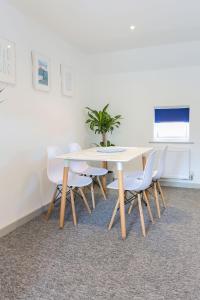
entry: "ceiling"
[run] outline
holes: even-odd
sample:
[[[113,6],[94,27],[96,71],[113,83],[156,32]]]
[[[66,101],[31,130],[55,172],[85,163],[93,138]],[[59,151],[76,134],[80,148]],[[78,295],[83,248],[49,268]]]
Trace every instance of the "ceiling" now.
[[[39,22],[44,24],[61,36],[69,43],[79,47],[83,51],[91,53],[95,53],[107,51],[115,51],[123,49],[130,49],[134,48],[196,40],[200,40],[200,0],[27,0],[9,0],[14,5],[26,15],[34,18]],[[136,26],[133,32],[129,28],[132,24]]]

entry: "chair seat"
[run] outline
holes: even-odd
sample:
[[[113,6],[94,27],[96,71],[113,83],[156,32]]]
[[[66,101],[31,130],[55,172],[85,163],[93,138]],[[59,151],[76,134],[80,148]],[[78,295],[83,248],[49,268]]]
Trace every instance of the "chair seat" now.
[[[92,183],[92,179],[90,177],[82,176],[79,175],[71,172],[69,172],[68,182],[68,186],[75,187],[82,187],[90,185]],[[60,178],[60,179],[55,182],[56,181],[53,181],[57,184],[62,184],[62,178]]]
[[[126,171],[128,172],[124,172],[124,177],[127,178],[133,178],[137,179],[137,178],[141,179],[143,176],[143,171]]]
[[[82,176],[75,174],[71,173],[69,177],[68,184],[68,186],[77,187],[82,187],[90,185],[92,183],[92,179],[90,177]]]
[[[125,172],[124,174],[125,178],[142,179],[143,175],[143,171],[131,171],[129,172]],[[152,181],[154,181],[160,178],[157,178],[157,175],[158,171],[156,170],[153,171]]]
[[[93,167],[89,166],[88,168],[84,170],[84,174],[88,176],[102,176],[107,174],[108,172],[108,170],[104,168]]]
[[[140,179],[136,179],[138,178],[133,179],[132,177],[130,178],[126,178],[128,177],[124,178],[124,183],[123,181],[124,186],[124,190],[129,191],[127,190],[132,191],[139,192],[140,190],[142,180]],[[116,180],[107,185],[107,188],[112,189],[118,189],[118,180]]]

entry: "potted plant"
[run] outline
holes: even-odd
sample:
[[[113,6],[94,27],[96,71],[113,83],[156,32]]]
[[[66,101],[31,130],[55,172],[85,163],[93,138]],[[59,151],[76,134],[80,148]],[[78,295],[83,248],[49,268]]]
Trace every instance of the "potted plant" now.
[[[88,124],[90,129],[96,134],[100,134],[101,135],[101,139],[100,144],[95,144],[98,146],[105,147],[114,146],[114,144],[110,142],[107,138],[107,134],[110,132],[111,134],[115,128],[119,128],[122,117],[121,115],[111,116],[111,115],[108,111],[109,104],[108,104],[101,110],[97,111],[87,107],[86,108],[88,111],[88,119],[86,120],[86,124]],[[104,176],[102,180],[104,190],[105,190],[106,184],[106,177]],[[102,162],[102,167],[108,169],[108,167],[107,162]],[[108,180],[111,181],[112,173],[113,173],[110,169],[108,172],[109,176]]]
[[[107,135],[109,132],[112,133],[114,129],[119,127],[121,123],[120,122],[121,118],[122,120],[122,115],[111,116],[111,115],[108,111],[109,104],[108,104],[101,110],[97,111],[87,107],[86,108],[88,111],[88,119],[86,120],[86,124],[88,124],[90,129],[96,134],[100,134],[102,139],[99,145],[98,144],[96,145],[104,147],[115,146],[107,139]]]

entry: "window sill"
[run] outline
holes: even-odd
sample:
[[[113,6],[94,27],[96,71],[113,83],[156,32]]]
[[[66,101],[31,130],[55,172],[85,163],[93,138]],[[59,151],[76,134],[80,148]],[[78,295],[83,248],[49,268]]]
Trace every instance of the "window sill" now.
[[[194,142],[190,141],[173,140],[155,140],[153,139],[148,142],[150,143],[155,143],[170,144],[194,144]]]

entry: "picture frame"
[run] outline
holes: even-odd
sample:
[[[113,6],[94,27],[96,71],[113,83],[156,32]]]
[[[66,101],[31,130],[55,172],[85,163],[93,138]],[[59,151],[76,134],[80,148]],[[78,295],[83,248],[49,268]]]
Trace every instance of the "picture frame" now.
[[[61,83],[61,90],[63,95],[68,97],[72,97],[74,93],[74,78],[72,70],[72,67],[70,67],[62,64],[60,65]]]
[[[44,91],[48,92],[50,89],[50,59],[46,56],[40,53],[34,51],[33,50],[31,54],[32,56],[32,71],[33,85],[36,90]]]
[[[0,38],[0,82],[14,85],[16,82],[16,50],[15,43],[6,39],[2,38]]]

